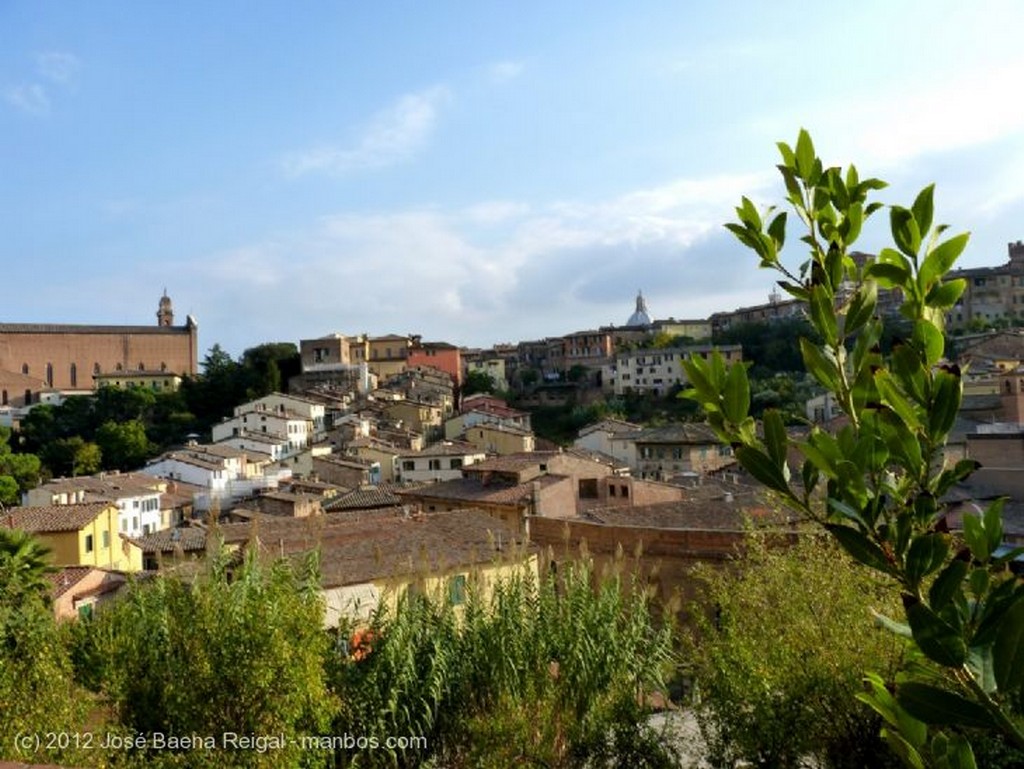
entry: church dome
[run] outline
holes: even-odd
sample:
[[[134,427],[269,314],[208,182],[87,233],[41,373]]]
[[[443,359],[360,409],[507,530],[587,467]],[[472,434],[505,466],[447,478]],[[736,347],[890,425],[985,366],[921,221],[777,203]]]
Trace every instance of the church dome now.
[[[629,318],[626,323],[626,327],[649,326],[652,322],[646,306],[646,303],[642,295],[642,292],[638,291],[636,302],[636,308],[634,312]]]

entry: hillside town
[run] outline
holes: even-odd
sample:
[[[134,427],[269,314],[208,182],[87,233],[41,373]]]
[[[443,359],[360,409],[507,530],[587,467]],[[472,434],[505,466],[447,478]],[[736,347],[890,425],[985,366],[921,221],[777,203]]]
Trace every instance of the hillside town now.
[[[731,558],[746,521],[787,524],[708,426],[699,420],[640,425],[610,415],[582,426],[572,441],[560,446],[534,433],[530,407],[585,403],[626,394],[674,399],[687,383],[681,361],[717,351],[727,363],[750,359],[740,344],[713,344],[720,332],[746,324],[770,324],[801,316],[799,302],[773,300],[697,320],[653,319],[641,292],[624,324],[477,350],[409,335],[327,334],[297,342],[301,369],[278,391],[236,405],[209,430],[127,469],[66,477],[44,477],[3,508],[3,526],[31,532],[50,548],[61,571],[54,576],[54,611],[61,617],[85,616],[114,595],[133,572],[174,569],[205,554],[215,536],[234,549],[274,546],[280,554],[322,549],[329,626],[344,614],[367,619],[385,594],[427,581],[464,580],[472,569],[502,569],[507,554],[526,560],[547,570],[585,545],[597,557],[612,558],[617,550],[641,553],[640,568],[657,571],[657,594],[665,605],[688,590],[685,568],[695,562]],[[982,466],[951,498],[978,502],[1006,495],[1004,532],[1008,546],[1024,539],[1024,334],[1017,327],[1024,314],[1024,243],[1011,243],[1006,265],[954,272],[968,281],[963,297],[946,315],[956,362],[967,374],[962,409],[946,453],[953,460],[975,458]],[[161,296],[154,326],[0,325],[0,421],[15,433],[34,408],[83,398],[105,388],[170,392],[199,374],[198,322],[192,317],[176,326],[171,298]],[[804,404],[805,419],[790,430],[832,423],[839,413],[829,396],[813,394]],[[467,395],[467,379],[492,385]],[[431,561],[415,557],[422,550],[445,553]],[[390,557],[366,560],[374,550]]]

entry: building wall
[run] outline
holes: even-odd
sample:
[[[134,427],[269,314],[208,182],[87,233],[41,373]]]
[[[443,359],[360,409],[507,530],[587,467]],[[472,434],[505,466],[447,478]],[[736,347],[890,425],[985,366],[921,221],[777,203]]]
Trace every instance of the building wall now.
[[[141,551],[136,547],[126,546],[118,532],[118,512],[115,505],[109,505],[95,520],[78,531],[66,532],[41,532],[36,535],[41,542],[52,550],[51,561],[57,565],[80,565],[95,566],[125,571],[136,571],[141,569],[142,562]],[[88,536],[92,537],[92,552],[87,552],[86,545]]]
[[[460,349],[456,347],[435,347],[427,345],[410,349],[407,361],[408,367],[412,368],[418,366],[430,366],[448,374],[456,386],[461,386],[463,377],[462,366],[462,358]]]
[[[55,389],[93,389],[93,374],[142,369],[148,371],[195,375],[198,371],[198,327],[191,323],[183,327],[118,327],[12,324],[0,324],[0,369],[23,373],[26,366],[28,376],[42,380]]]
[[[357,488],[362,485],[369,483],[369,467],[360,468],[350,467],[333,462],[328,459],[313,456],[312,468],[317,477],[325,482],[348,488]]]
[[[481,423],[466,430],[464,440],[472,444],[482,451],[502,455],[526,452],[532,452],[535,447],[535,438],[533,434],[523,434],[497,429],[485,423]]]

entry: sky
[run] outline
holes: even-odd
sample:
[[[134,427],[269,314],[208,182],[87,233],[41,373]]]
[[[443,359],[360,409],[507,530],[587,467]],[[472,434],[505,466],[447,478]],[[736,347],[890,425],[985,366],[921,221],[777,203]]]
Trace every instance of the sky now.
[[[179,325],[189,313],[198,320],[202,350],[217,343],[234,355],[262,342],[299,340],[331,334],[419,334],[426,340],[482,347],[625,323],[641,289],[653,318],[691,319],[766,301],[774,280],[723,228],[743,194],[764,206],[783,201],[775,143],[808,128],[824,161],[890,181],[877,200],[909,206],[920,188],[936,183],[936,219],[973,235],[959,266],[1003,265],[1008,242],[1024,239],[1024,2],[959,2],[629,2],[284,2],[183,0],[173,3],[0,1],[0,322],[151,324],[164,288],[173,300]],[[868,252],[887,245],[884,211],[857,245]],[[804,259],[793,236],[783,258],[794,266]]]

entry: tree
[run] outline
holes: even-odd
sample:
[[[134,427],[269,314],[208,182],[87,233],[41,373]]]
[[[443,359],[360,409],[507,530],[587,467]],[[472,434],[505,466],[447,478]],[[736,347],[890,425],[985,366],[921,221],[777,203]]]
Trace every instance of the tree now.
[[[820,342],[803,336],[799,345],[805,368],[834,396],[848,423],[834,435],[814,427],[805,438],[788,436],[779,413],[767,409],[760,429],[749,414],[750,388],[745,365],[726,366],[720,355],[705,361],[694,358],[684,364],[696,398],[719,436],[734,445],[738,461],[791,508],[822,526],[859,562],[890,577],[900,587],[904,616],[881,620],[908,639],[924,664],[908,666],[895,682],[869,677],[870,692],[862,696],[886,721],[884,734],[891,747],[911,766],[973,767],[975,762],[965,729],[998,730],[1019,746],[1024,746],[1021,714],[1024,710],[1024,587],[1006,566],[1019,551],[998,558],[995,553],[1002,540],[1001,500],[978,515],[965,515],[962,541],[946,532],[947,492],[977,469],[974,460],[944,461],[943,450],[963,398],[961,373],[957,365],[943,362],[944,314],[961,297],[966,281],[946,277],[968,241],[967,233],[943,239],[946,226],[933,226],[933,185],[922,190],[911,207],[889,206],[889,224],[894,245],[861,265],[849,253],[866,219],[882,206],[868,197],[886,184],[878,179],[861,179],[856,169],[826,168],[815,152],[810,136],[802,130],[794,147],[779,143],[787,201],[800,220],[808,257],[795,272],[780,257],[786,239],[787,213],[770,208],[762,214],[747,197],[736,210],[738,221],[725,226],[758,256],[761,267],[779,273],[781,289],[807,305],[807,315]],[[876,312],[880,290],[898,290],[902,298],[900,313],[911,325],[911,334],[887,353],[878,345],[883,325]],[[790,450],[802,456],[799,474],[790,474]]]
[[[898,611],[899,591],[877,573],[861,568],[834,544],[813,533],[801,533],[796,544],[782,546],[763,532],[751,532],[746,539],[743,557],[732,570],[703,564],[693,572],[700,587],[694,614],[698,622],[686,656],[695,664],[696,683],[700,694],[697,717],[715,765],[734,765],[739,760],[761,767],[797,767],[813,756],[816,766],[838,769],[884,766],[886,748],[878,737],[882,719],[854,698],[865,670],[880,665],[888,676],[897,672],[904,649],[902,640],[863,621],[870,610]]]
[[[462,397],[477,393],[495,393],[495,383],[491,376],[484,371],[480,370],[469,370],[463,382],[461,391]]]
[[[104,465],[107,469],[115,469],[124,471],[138,469],[153,455],[153,447],[146,434],[145,426],[139,420],[131,420],[123,423],[108,421],[100,427],[96,434],[96,442],[101,452]]]
[[[38,456],[28,453],[17,453],[13,452],[9,443],[11,432],[7,427],[0,427],[0,501],[4,504],[17,504],[20,499],[20,493],[33,488],[39,484],[41,469],[41,462]]]
[[[245,350],[242,355],[241,364],[246,370],[250,381],[248,397],[253,400],[273,392],[281,391],[289,378],[301,373],[301,361],[298,349],[293,343],[282,343],[266,343]]]
[[[102,454],[99,447],[96,443],[88,442],[78,435],[68,438],[59,438],[44,447],[41,458],[53,474],[65,477],[73,477],[92,474],[100,471],[102,464]]]

